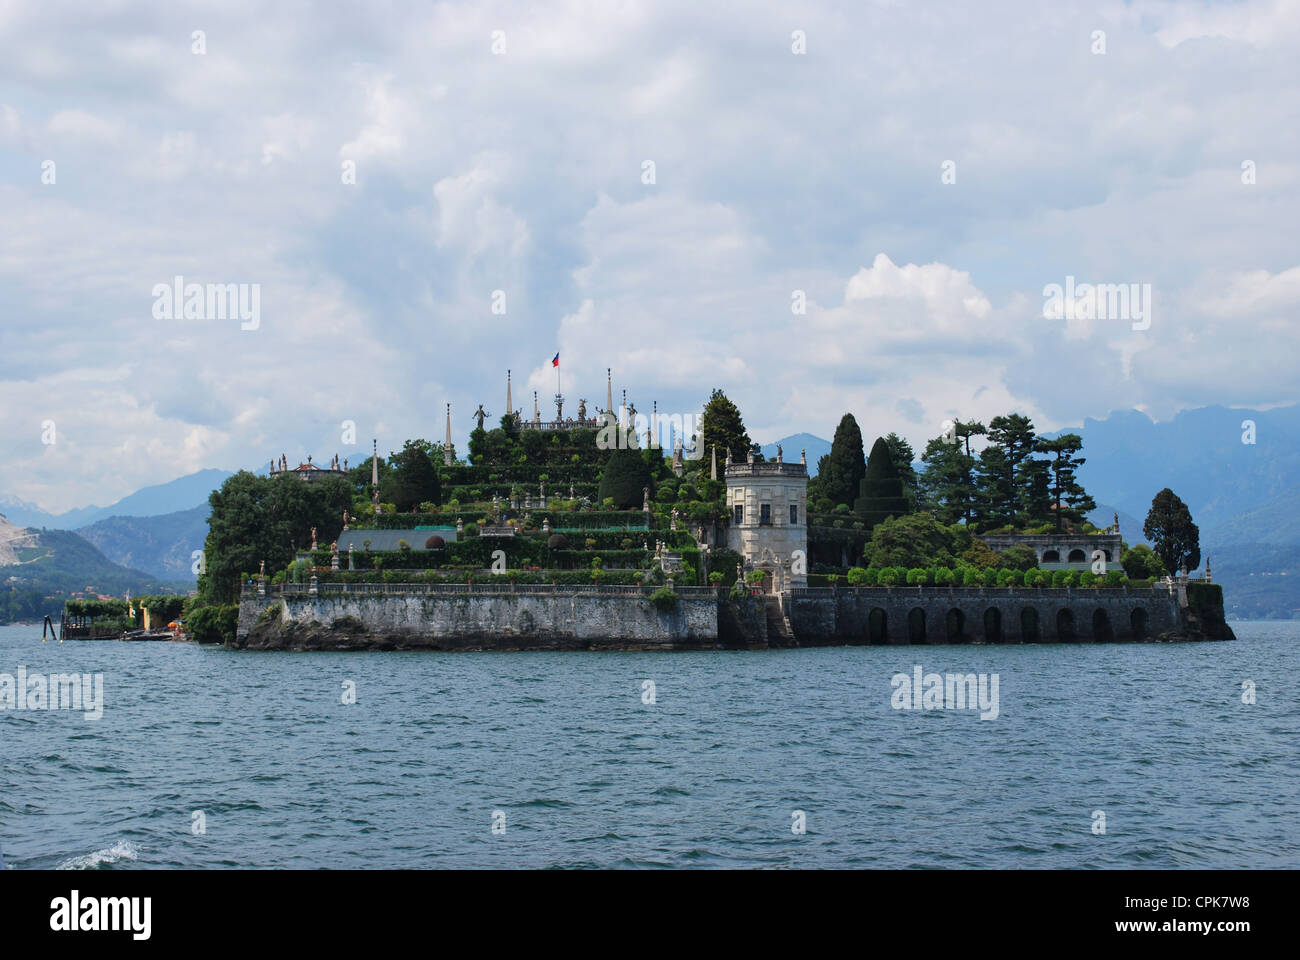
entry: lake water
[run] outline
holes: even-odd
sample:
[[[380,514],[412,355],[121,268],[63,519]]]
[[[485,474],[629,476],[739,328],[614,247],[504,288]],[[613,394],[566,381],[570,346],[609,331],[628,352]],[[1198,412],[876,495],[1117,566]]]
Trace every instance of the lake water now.
[[[0,673],[103,673],[104,705],[99,720],[69,711],[0,711],[0,846],[8,868],[245,867],[1085,867],[1300,867],[1300,622],[1235,623],[1237,643],[847,648],[760,652],[644,653],[250,653],[176,643],[40,642],[40,627],[0,626]],[[892,676],[930,671],[998,675],[999,715],[987,721],[971,710],[902,710],[891,708]],[[1242,703],[1242,681],[1254,681],[1256,703]],[[1094,833],[1095,810],[1105,815],[1105,834]],[[348,683],[355,684],[356,703],[342,703]],[[794,832],[802,810],[807,833]]]

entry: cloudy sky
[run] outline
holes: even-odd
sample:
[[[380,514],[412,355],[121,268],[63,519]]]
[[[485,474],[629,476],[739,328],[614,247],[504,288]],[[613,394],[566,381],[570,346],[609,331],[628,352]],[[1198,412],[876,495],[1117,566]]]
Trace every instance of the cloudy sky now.
[[[1205,404],[1265,406],[1296,402],[1300,290],[1299,5],[1285,2],[1040,4],[577,2],[372,4],[0,2],[0,466],[0,492],[55,511],[97,503],[206,467],[264,467],[274,454],[364,457],[374,436],[385,451],[410,436],[441,438],[447,401],[462,452],[476,404],[500,417],[506,368],[513,368],[517,407],[555,392],[550,357],[559,350],[566,395],[603,403],[606,366],[641,410],[696,412],[715,385],[735,399],[760,442],[803,430],[829,437],[843,411],[853,411],[869,436],[895,429],[921,446],[950,415],[985,418],[1016,407],[1048,430],[1134,406],[1159,419]],[[1044,318],[1045,286],[1075,283],[1151,284],[1151,321]],[[180,275],[190,284],[258,284],[260,325],[245,331],[238,319],[159,317],[154,289]],[[357,424],[357,446],[340,442],[346,420]]]

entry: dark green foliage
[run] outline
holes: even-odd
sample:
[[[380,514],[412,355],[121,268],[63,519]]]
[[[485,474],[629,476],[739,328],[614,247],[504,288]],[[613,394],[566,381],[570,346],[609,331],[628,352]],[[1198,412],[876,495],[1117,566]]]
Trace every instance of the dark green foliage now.
[[[353,490],[343,478],[328,478],[307,484],[292,476],[261,477],[243,470],[229,478],[209,498],[211,513],[205,549],[206,573],[199,579],[199,592],[206,602],[230,602],[237,598],[240,572],[255,573],[264,559],[268,574],[285,567],[293,559],[295,549],[309,546],[312,526],[317,528],[318,541],[328,543],[336,538],[342,526],[342,511],[351,505]]]
[[[196,605],[191,610],[185,624],[185,629],[188,636],[201,643],[219,643],[232,641],[235,635],[238,617],[238,604],[228,604]]]
[[[599,485],[598,496],[602,502],[607,499],[612,499],[615,510],[634,509],[642,505],[644,489],[651,485],[650,471],[639,450],[626,449],[614,451],[607,462]]]
[[[914,467],[915,453],[909,442],[892,431],[884,438],[890,452],[890,458],[902,482],[903,490],[908,506],[908,512],[916,512],[919,500],[919,479]]]
[[[1152,544],[1153,551],[1160,559],[1166,570],[1176,573],[1185,567],[1189,571],[1196,569],[1200,562],[1199,529],[1192,519],[1189,509],[1169,488],[1165,488],[1156,495],[1144,524],[1143,534]]]
[[[701,428],[704,459],[709,460],[712,450],[716,449],[720,471],[729,449],[733,460],[744,462],[753,444],[746,430],[739,410],[720,389],[714,389],[701,417]]]
[[[855,514],[863,521],[865,529],[869,531],[890,516],[899,517],[909,512],[903,489],[903,485],[888,445],[884,438],[878,438],[873,445],[864,476],[859,487],[859,495],[854,505]]]
[[[1187,592],[1189,607],[1195,612],[1203,616],[1208,612],[1215,613],[1221,619],[1223,612],[1223,589],[1220,584],[1189,581],[1187,585]]]
[[[973,524],[976,514],[976,487],[974,475],[976,460],[970,449],[971,437],[986,434],[986,429],[982,423],[956,421],[950,437],[940,437],[929,440],[922,458],[927,467],[918,479],[919,501],[943,523],[950,524],[960,520]]]
[[[863,441],[860,429],[852,414],[845,412],[835,431],[831,451],[819,461],[818,478],[819,495],[830,499],[833,505],[852,504],[859,493],[859,487],[866,472]]]
[[[715,548],[708,553],[708,566],[710,573],[717,572],[723,575],[723,584],[729,586],[735,582],[737,565],[741,563],[741,555],[736,551],[726,548]]]
[[[863,552],[867,567],[896,567],[914,568],[936,566],[950,566],[953,562],[951,529],[939,524],[930,513],[918,513],[884,520],[877,524]]]
[[[647,600],[656,610],[662,613],[674,612],[679,603],[679,597],[671,587],[663,586],[654,591]]]
[[[1032,497],[1036,495],[1041,503],[1043,491],[1041,479],[1035,482],[1035,476],[1041,477],[1041,468],[1031,461],[1037,440],[1031,419],[1022,415],[1013,413],[993,418],[988,427],[989,446],[982,451],[976,468],[977,486],[976,502],[981,513],[980,524],[984,530],[1027,521],[1031,516]]]
[[[421,439],[406,441],[402,450],[395,453],[389,458],[389,471],[380,484],[380,501],[394,503],[401,512],[414,511],[422,502],[441,503],[441,491],[439,477],[429,452],[432,445]]]
[[[1166,571],[1159,557],[1146,544],[1139,544],[1123,552],[1121,564],[1126,574],[1133,580],[1146,579],[1157,579],[1165,575]]]
[[[1065,519],[1081,524],[1086,513],[1096,508],[1096,504],[1092,497],[1086,493],[1077,478],[1077,469],[1086,462],[1086,458],[1076,456],[1082,448],[1082,438],[1077,434],[1065,434],[1053,439],[1040,439],[1035,447],[1037,451],[1047,454],[1051,458],[1048,464],[1050,475],[1050,501],[1055,507],[1054,513],[1057,531],[1061,530]]]
[[[1015,570],[1023,571],[1037,568],[1038,564],[1036,552],[1030,547],[1019,544],[997,554],[1000,567]]]

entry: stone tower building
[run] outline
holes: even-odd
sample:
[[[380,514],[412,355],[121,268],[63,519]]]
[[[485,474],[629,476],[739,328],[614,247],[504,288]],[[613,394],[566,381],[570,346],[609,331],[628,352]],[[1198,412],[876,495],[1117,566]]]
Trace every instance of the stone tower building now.
[[[775,590],[806,586],[807,529],[806,494],[808,479],[806,455],[801,454],[801,463],[785,463],[779,446],[776,461],[755,462],[751,451],[745,463],[732,462],[729,455],[725,469],[726,501],[731,516],[727,534],[727,546],[741,554],[747,570],[759,569],[771,572]],[[803,562],[795,565],[796,556]]]

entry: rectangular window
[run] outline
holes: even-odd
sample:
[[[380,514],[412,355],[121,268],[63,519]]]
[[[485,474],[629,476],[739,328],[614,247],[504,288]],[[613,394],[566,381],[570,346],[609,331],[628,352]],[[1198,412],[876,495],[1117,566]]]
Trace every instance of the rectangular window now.
[[[743,524],[744,510],[743,504],[738,503],[734,507],[734,522],[737,526]]]
[[[797,525],[798,521],[798,506],[793,504],[789,506],[790,525]]]
[[[760,525],[769,525],[772,523],[771,514],[771,505],[768,503],[764,503],[760,505]]]

